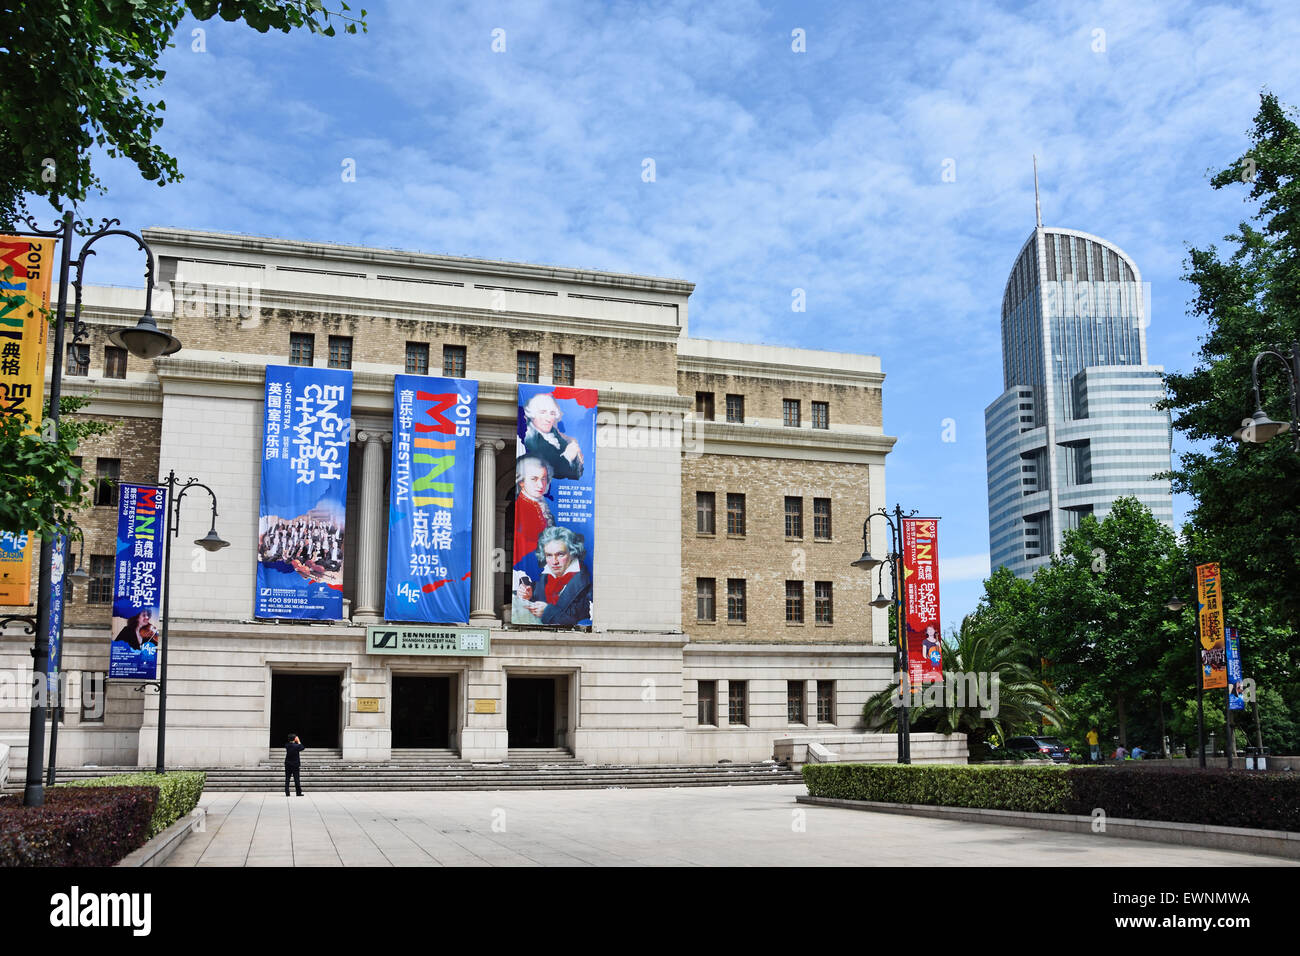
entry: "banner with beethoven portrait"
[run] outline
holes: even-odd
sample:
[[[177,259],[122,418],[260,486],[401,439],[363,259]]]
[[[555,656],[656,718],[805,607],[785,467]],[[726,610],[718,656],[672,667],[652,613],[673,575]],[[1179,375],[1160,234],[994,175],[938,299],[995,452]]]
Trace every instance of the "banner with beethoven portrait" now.
[[[519,385],[513,513],[511,624],[520,627],[588,628],[592,622],[595,539],[594,515],[597,390],[571,387],[524,384]]]
[[[902,518],[904,592],[906,613],[906,651],[910,684],[914,687],[943,680],[937,549],[937,518]]]
[[[337,620],[342,618],[345,512],[351,416],[352,373],[347,370],[272,365],[266,367],[265,402],[255,618]]]
[[[160,637],[159,628],[167,504],[165,489],[150,485],[119,484],[119,516],[114,567],[109,678],[155,680]]]
[[[470,613],[474,473],[478,382],[470,380],[399,374],[394,382],[394,408],[385,609],[385,620],[451,624],[468,622]]]

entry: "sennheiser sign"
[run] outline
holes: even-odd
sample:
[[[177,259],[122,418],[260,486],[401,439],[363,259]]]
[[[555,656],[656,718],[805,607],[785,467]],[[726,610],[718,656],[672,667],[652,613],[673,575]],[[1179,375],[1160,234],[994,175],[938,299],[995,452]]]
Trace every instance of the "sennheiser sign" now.
[[[490,652],[490,639],[488,629],[482,628],[376,625],[367,627],[367,649],[370,654],[432,655],[455,656],[487,656]]]

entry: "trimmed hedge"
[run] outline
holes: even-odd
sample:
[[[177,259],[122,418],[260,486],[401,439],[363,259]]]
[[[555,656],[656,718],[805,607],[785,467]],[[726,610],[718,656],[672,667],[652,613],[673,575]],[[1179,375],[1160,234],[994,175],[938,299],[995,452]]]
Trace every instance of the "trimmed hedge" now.
[[[44,807],[23,808],[21,796],[0,797],[0,867],[113,866],[147,841],[158,798],[158,788],[137,786],[73,790],[54,788],[46,791]]]
[[[891,765],[827,764],[804,766],[803,775],[810,796],[881,802],[1082,815],[1089,816],[1099,807],[1110,817],[1300,832],[1300,779],[1288,775],[1243,771],[1132,770],[1124,767],[984,767],[976,765]]]
[[[199,771],[176,771],[160,774],[147,772],[126,774],[82,780],[70,781],[58,786],[71,788],[152,786],[159,789],[159,795],[149,834],[150,838],[162,832],[179,819],[188,816],[197,806],[206,782],[206,773]]]

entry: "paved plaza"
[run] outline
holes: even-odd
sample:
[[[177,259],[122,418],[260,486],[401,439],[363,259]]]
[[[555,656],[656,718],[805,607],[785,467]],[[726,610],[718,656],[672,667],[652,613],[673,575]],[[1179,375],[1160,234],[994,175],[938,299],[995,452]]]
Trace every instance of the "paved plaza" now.
[[[820,866],[906,865],[1215,866],[1293,865],[1281,858],[1112,838],[795,804],[795,797],[807,792],[802,785],[622,790],[310,793],[303,797],[258,793],[206,793],[200,804],[207,812],[203,831],[191,833],[167,866],[639,866],[647,865]]]

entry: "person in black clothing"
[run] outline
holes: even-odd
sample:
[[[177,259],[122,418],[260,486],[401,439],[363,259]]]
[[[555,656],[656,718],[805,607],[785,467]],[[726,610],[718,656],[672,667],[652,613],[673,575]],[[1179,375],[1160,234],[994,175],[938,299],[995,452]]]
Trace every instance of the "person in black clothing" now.
[[[300,778],[300,754],[305,748],[296,734],[289,734],[286,746],[285,769],[285,787],[286,797],[289,796],[289,788],[291,776],[296,788],[296,792],[299,797],[303,795]]]

